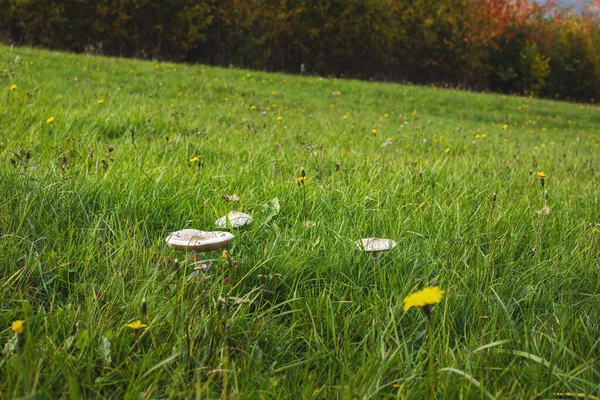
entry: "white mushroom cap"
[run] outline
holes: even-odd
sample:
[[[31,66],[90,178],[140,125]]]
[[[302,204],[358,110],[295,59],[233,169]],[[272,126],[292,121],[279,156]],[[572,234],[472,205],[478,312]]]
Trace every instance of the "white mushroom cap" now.
[[[226,228],[230,226],[234,228],[240,228],[246,225],[250,225],[253,221],[253,218],[248,214],[237,211],[230,211],[227,215],[220,218],[216,220],[216,226],[220,228]]]
[[[175,249],[191,252],[205,252],[223,248],[234,239],[234,235],[228,232],[214,231],[212,232],[202,231],[194,229],[185,229],[171,233],[167,238],[166,241],[169,246]]]
[[[396,242],[390,239],[378,238],[374,237],[372,238],[368,238],[356,241],[354,242],[359,249],[369,253],[377,253],[390,250],[394,248],[397,244]]]

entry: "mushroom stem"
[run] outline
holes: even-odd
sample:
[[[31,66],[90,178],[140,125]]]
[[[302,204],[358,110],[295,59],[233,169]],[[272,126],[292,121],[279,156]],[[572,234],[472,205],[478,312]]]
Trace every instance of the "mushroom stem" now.
[[[371,254],[370,252],[373,262],[375,268],[378,265],[379,253],[380,252],[372,252]]]
[[[194,260],[194,266],[197,267],[201,260],[201,252],[196,251],[192,251],[192,256]]]

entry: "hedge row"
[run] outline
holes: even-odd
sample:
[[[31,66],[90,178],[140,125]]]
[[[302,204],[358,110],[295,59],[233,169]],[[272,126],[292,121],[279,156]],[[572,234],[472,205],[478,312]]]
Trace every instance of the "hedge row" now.
[[[101,54],[241,66],[268,70],[330,75],[423,83],[443,83],[508,92],[529,93],[588,101],[600,97],[600,26],[593,12],[573,14],[549,4],[543,6],[523,0],[161,0],[0,0],[0,34],[17,43]]]

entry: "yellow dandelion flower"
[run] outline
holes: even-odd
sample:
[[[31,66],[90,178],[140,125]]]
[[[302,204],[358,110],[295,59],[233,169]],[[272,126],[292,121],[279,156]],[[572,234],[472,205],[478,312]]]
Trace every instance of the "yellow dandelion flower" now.
[[[344,115],[343,118],[343,119],[347,119],[348,117],[348,115]]]
[[[21,320],[16,320],[12,322],[12,330],[18,334],[22,334],[24,329],[23,326],[23,321]]]
[[[250,108],[251,112],[252,111],[256,109],[256,106],[252,105]]]
[[[406,311],[412,307],[418,307],[425,308],[431,305],[439,303],[443,297],[444,291],[439,289],[436,285],[435,287],[429,287],[408,296],[404,299],[404,311]]]
[[[388,118],[389,115],[388,114],[384,114],[384,118]]]
[[[49,117],[46,121],[47,125],[48,124],[52,123],[55,119],[55,118],[56,117],[53,116]]]
[[[299,186],[303,185],[305,183],[306,177],[307,176],[304,176],[296,178],[296,184]]]
[[[18,85],[14,84],[9,87],[9,91],[13,91],[16,90],[17,86]]]
[[[201,155],[198,155],[194,157],[189,159],[189,162],[192,163],[197,162],[201,159]]]
[[[104,103],[104,100],[102,99],[100,99],[96,102],[99,104],[100,104]]]
[[[541,172],[538,172],[538,177],[540,180],[544,180],[546,176],[546,175],[543,171],[539,171]]]
[[[376,129],[372,129],[372,134],[375,135],[377,134],[377,130]]]
[[[282,120],[282,117],[281,116],[277,116],[277,120],[280,121]]]
[[[446,148],[444,151],[445,153],[449,153],[450,152],[450,148]]]
[[[131,329],[136,331],[141,329],[147,327],[147,325],[142,323],[141,320],[137,320],[137,321],[132,322],[125,325],[127,327]]]

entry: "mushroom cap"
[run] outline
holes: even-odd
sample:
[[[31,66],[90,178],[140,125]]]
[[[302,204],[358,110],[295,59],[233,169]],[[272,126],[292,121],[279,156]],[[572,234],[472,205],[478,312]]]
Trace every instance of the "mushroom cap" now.
[[[220,218],[216,220],[216,226],[220,228],[226,228],[230,226],[234,228],[240,228],[246,225],[250,225],[253,221],[253,217],[248,214],[237,211],[230,211],[227,215]]]
[[[214,231],[210,232],[193,229],[185,229],[171,233],[167,238],[166,242],[169,246],[175,249],[191,252],[205,252],[223,248],[234,239],[234,235],[228,232]]]
[[[361,250],[370,253],[376,253],[390,250],[394,248],[397,244],[396,242],[390,239],[380,238],[372,237],[374,238],[367,238],[360,240],[355,241],[356,246]]]

